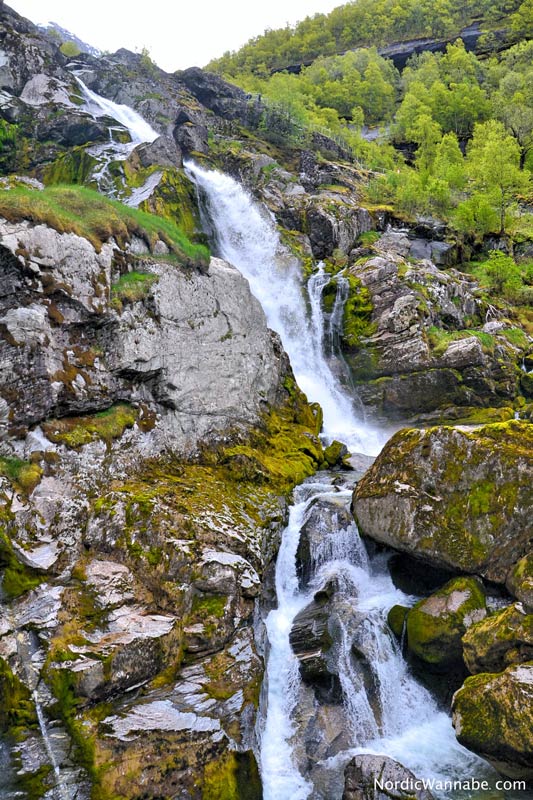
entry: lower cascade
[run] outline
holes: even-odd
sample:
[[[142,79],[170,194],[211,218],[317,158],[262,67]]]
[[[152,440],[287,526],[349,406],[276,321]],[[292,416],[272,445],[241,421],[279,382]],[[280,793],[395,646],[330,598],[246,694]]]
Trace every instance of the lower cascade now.
[[[266,673],[262,696],[262,713],[258,727],[259,760],[265,800],[334,800],[343,796],[343,767],[354,754],[383,754],[398,760],[418,777],[430,782],[435,797],[468,797],[472,794],[447,791],[448,783],[471,776],[492,776],[487,764],[457,743],[449,716],[439,708],[432,696],[412,675],[386,623],[387,611],[395,604],[411,605],[417,600],[394,587],[384,554],[369,557],[349,510],[354,481],[339,484],[339,473],[324,472],[304,482],[296,491],[277,559],[275,585],[278,606],[267,615]],[[219,172],[206,170],[189,161],[186,171],[198,187],[207,229],[212,233],[219,255],[234,264],[249,281],[266,314],[269,326],[279,333],[298,382],[310,400],[320,403],[324,412],[324,440],[341,439],[353,453],[375,456],[387,438],[358,415],[357,407],[337,376],[345,372],[335,347],[347,289],[341,275],[337,282],[337,297],[331,314],[324,320],[320,295],[330,279],[320,264],[305,288],[299,266],[281,245],[274,223],[235,180]],[[324,647],[331,629],[334,633]]]

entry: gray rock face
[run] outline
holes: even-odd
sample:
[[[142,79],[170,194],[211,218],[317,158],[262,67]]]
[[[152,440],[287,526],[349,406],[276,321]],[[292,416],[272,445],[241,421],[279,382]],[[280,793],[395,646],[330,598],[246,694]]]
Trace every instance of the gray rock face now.
[[[43,225],[2,223],[3,292],[0,302],[0,319],[4,333],[0,342],[5,368],[0,381],[18,394],[11,418],[14,425],[34,425],[64,413],[83,414],[107,407],[125,395],[135,400],[154,403],[161,411],[161,429],[153,433],[161,448],[170,441],[190,452],[204,436],[256,422],[264,405],[274,399],[281,374],[286,365],[277,341],[267,329],[263,312],[238,271],[221,261],[213,260],[206,274],[153,263],[145,266],[154,276],[150,316],[145,302],[126,306],[119,315],[109,304],[115,251],[112,244],[105,244],[99,254],[88,241],[73,234],[61,234]]]
[[[410,770],[387,756],[371,755],[357,755],[350,760],[344,771],[345,785],[342,800],[432,800],[433,796],[422,784]]]
[[[466,428],[438,427],[426,430],[403,430],[395,435],[357,486],[354,494],[353,509],[360,529],[365,535],[437,566],[481,575],[493,581],[504,583],[512,566],[531,549],[530,513],[533,502],[532,489],[533,464],[532,453],[532,426],[527,423],[512,421],[471,429]]]
[[[414,415],[437,413],[455,407],[499,406],[511,403],[519,390],[516,368],[522,353],[506,337],[507,324],[488,332],[479,326],[479,335],[471,334],[472,318],[481,320],[482,309],[477,294],[477,286],[469,277],[451,269],[444,271],[430,261],[422,261],[415,264],[405,261],[412,244],[405,234],[390,230],[374,246],[379,253],[362,264],[351,266],[350,271],[369,292],[373,310],[365,333],[357,343],[347,349],[346,357],[357,385],[361,400],[385,418],[408,418]]]

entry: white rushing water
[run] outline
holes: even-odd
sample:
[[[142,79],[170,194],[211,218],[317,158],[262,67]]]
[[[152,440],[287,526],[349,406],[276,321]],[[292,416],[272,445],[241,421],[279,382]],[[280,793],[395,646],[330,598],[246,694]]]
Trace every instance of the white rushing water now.
[[[153,142],[159,135],[140,114],[128,106],[116,103],[99,95],[87,87],[78,76],[77,79],[85,105],[84,110],[96,119],[103,117],[108,117],[116,121],[120,127],[109,127],[109,141],[93,145],[87,149],[87,153],[97,159],[97,166],[92,172],[91,177],[96,183],[100,191],[111,196],[115,196],[119,194],[113,178],[109,173],[109,165],[113,162],[126,160],[138,144]],[[151,175],[145,186],[133,193],[132,198],[128,204],[134,206],[138,205],[155,188],[154,179]],[[119,141],[124,128],[129,132],[130,142]]]
[[[387,437],[370,426],[357,414],[354,402],[344,391],[331,369],[324,354],[324,326],[320,303],[321,290],[329,278],[319,269],[309,282],[310,316],[302,284],[300,267],[281,245],[278,232],[272,220],[237,182],[228,176],[216,171],[206,170],[190,162],[186,166],[190,176],[200,188],[206,200],[220,255],[237,267],[248,280],[253,293],[260,301],[266,314],[269,327],[279,333],[295,374],[298,384],[310,400],[321,404],[324,416],[324,434],[327,439],[342,439],[352,451],[378,454]]]
[[[260,736],[260,766],[265,800],[339,800],[313,785],[311,774],[301,774],[303,744],[297,711],[302,687],[298,662],[288,639],[296,616],[330,580],[335,584],[336,665],[350,747],[324,760],[322,767],[341,774],[345,762],[356,753],[382,753],[397,759],[420,777],[431,780],[447,780],[487,774],[485,763],[457,743],[449,716],[440,710],[429,692],[413,677],[386,622],[387,611],[395,604],[411,605],[415,600],[394,587],[383,555],[369,559],[354,522],[328,536],[327,516],[320,531],[323,537],[311,556],[311,577],[303,586],[298,577],[296,556],[302,528],[321,503],[342,502],[348,510],[353,487],[347,485],[341,490],[326,473],[321,483],[311,479],[297,488],[276,563],[277,607],[267,616],[268,654],[263,707],[264,721]],[[331,314],[324,318],[321,295],[330,278],[320,264],[309,281],[305,298],[299,267],[284,253],[273,221],[233,178],[188,163],[187,170],[199,188],[207,210],[206,226],[214,236],[220,255],[235,265],[248,279],[267,316],[268,324],[280,334],[299,384],[311,400],[322,404],[325,436],[345,441],[351,450],[375,455],[386,438],[365,424],[337,376],[343,368],[332,369],[348,287],[345,277],[337,277],[337,296]],[[457,798],[461,795],[436,792],[436,796]],[[354,645],[366,666],[354,656]]]

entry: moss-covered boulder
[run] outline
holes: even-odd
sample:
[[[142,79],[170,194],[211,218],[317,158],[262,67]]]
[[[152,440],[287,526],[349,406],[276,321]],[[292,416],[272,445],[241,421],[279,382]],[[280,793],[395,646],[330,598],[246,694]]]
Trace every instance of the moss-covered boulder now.
[[[517,603],[489,616],[471,627],[465,634],[463,638],[463,654],[466,665],[472,674],[484,672],[499,672],[511,665],[533,660],[533,614],[527,614],[521,604]]]
[[[478,428],[436,427],[424,430],[405,429],[394,435],[355,489],[353,507],[360,531],[367,536],[437,566],[483,576],[495,582],[504,583],[511,567],[530,550],[530,526],[533,501],[533,424],[513,420],[508,422],[486,425]]]
[[[508,575],[506,583],[507,588],[514,597],[521,601],[525,608],[529,613],[533,613],[533,553],[529,553],[516,564],[511,570]]]
[[[410,651],[435,669],[442,670],[462,663],[462,637],[469,626],[485,617],[486,613],[486,598],[481,584],[476,578],[462,577],[451,580],[437,592],[419,602],[408,612],[406,624],[408,647]]]
[[[533,779],[533,730],[532,719],[533,697],[533,661],[525,664],[509,667],[504,673],[494,674],[485,673],[468,678],[460,690],[454,695],[452,707],[455,732],[460,743],[490,761],[500,773],[513,778]]]
[[[406,619],[409,612],[408,608],[402,605],[396,604],[388,611],[387,620],[389,626],[395,635],[399,638],[402,636],[406,623]]]

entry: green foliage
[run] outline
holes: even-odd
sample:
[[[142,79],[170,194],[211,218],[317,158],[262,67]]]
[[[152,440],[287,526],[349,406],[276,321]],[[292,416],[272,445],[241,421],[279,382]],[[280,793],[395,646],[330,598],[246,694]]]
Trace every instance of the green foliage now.
[[[68,41],[61,44],[60,48],[60,52],[65,56],[69,58],[75,58],[81,54],[81,51],[77,45],[72,41]]]
[[[292,64],[308,63],[320,56],[330,56],[363,46],[376,45],[423,36],[445,37],[458,32],[463,26],[483,16],[488,20],[497,20],[513,11],[521,13],[524,21],[517,20],[517,31],[530,22],[531,13],[525,10],[522,14],[518,0],[482,0],[463,2],[452,0],[357,0],[337,7],[329,14],[316,14],[303,20],[293,27],[267,31],[251,40],[237,52],[225,54],[208,65],[209,69],[234,78],[245,71],[265,76],[273,69],[283,69]],[[531,5],[531,0],[522,5]]]
[[[209,252],[204,245],[193,244],[181,230],[171,221],[121,204],[83,186],[51,186],[42,191],[34,190],[20,185],[0,194],[0,214],[12,222],[27,219],[37,223],[44,223],[61,232],[71,232],[87,238],[99,250],[103,243],[113,237],[122,245],[134,235],[144,238],[152,247],[161,238],[176,256],[186,265],[205,265],[209,259]]]
[[[10,172],[14,169],[16,161],[17,141],[18,128],[16,124],[12,124],[0,118],[0,172],[4,174]]]
[[[506,214],[516,195],[520,192],[527,192],[530,182],[530,177],[520,169],[520,151],[516,140],[506,132],[502,124],[494,119],[476,126],[472,140],[469,146],[465,166],[474,192],[487,199],[498,215],[501,234],[505,232],[506,222]]]
[[[79,417],[65,417],[43,423],[43,430],[45,434],[52,442],[63,444],[70,448],[76,449],[93,441],[99,439],[110,445],[112,440],[120,438],[126,429],[132,427],[138,419],[138,410],[124,403],[115,405],[104,411],[89,416]]]

